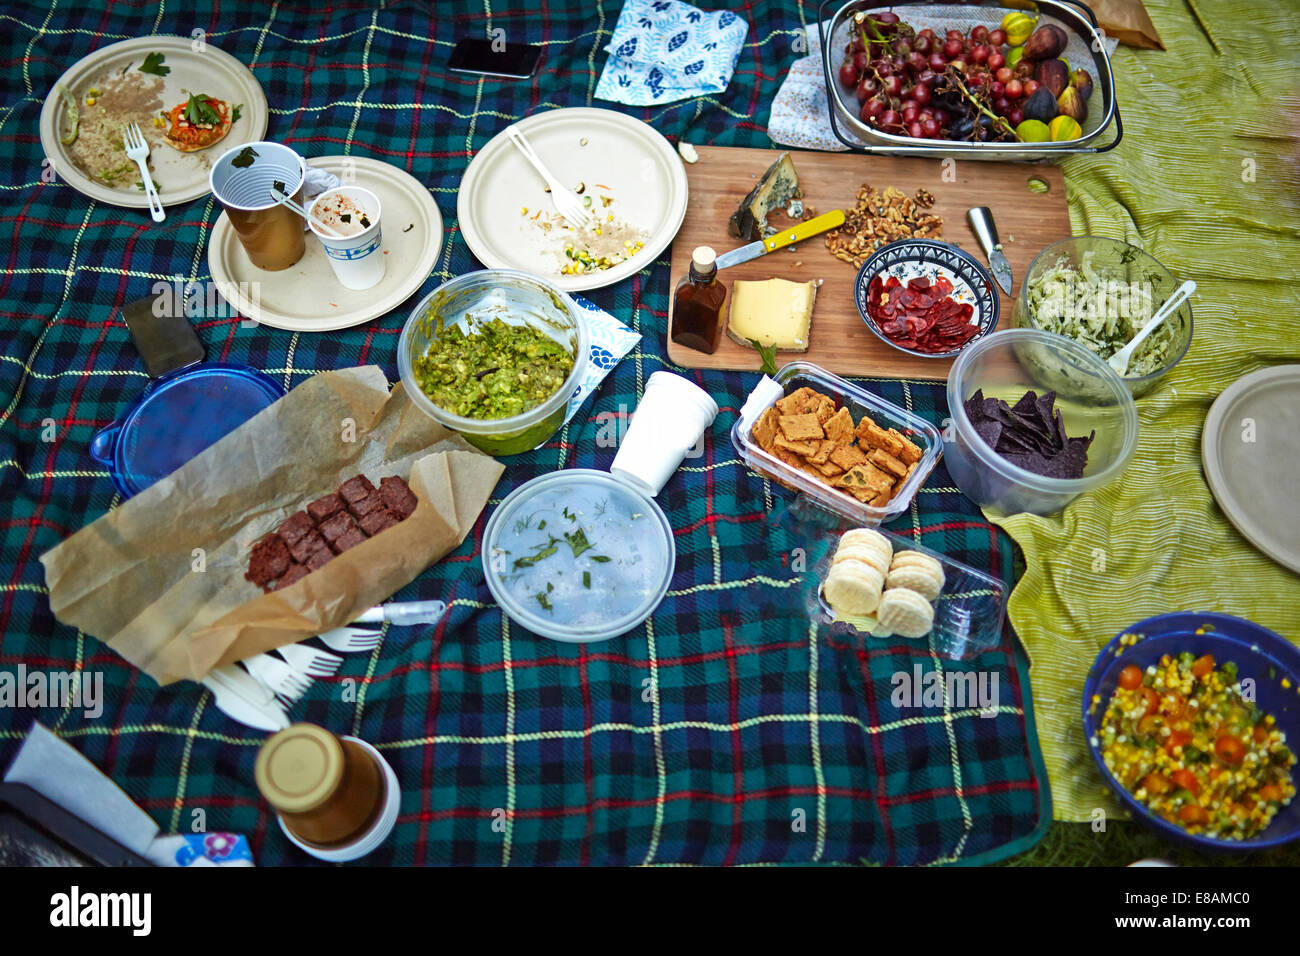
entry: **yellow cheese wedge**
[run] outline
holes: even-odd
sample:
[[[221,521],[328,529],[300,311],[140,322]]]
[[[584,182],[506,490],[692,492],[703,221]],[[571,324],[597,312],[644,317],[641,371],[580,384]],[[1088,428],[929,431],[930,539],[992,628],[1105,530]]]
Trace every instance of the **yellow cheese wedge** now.
[[[765,346],[775,345],[777,351],[805,351],[809,348],[810,330],[816,287],[814,282],[798,283],[783,279],[772,278],[761,281],[735,280],[732,291],[727,333],[737,343],[749,346],[752,339]]]

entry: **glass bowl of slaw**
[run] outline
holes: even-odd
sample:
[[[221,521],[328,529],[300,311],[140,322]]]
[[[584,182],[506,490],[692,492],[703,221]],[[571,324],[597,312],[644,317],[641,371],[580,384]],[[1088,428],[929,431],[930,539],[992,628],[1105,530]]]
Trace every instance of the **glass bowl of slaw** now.
[[[1053,243],[1040,252],[1027,271],[1014,309],[1014,326],[1050,332],[1072,338],[1105,360],[1124,346],[1180,284],[1180,280],[1151,255],[1133,244],[1102,236],[1079,236]],[[1185,355],[1193,338],[1193,318],[1189,301],[1163,323],[1134,354],[1123,381],[1135,397],[1149,392]]]

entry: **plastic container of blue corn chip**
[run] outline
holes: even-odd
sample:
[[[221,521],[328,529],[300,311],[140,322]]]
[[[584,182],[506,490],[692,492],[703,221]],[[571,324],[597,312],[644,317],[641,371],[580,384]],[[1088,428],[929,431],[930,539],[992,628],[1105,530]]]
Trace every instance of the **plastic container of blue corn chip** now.
[[[764,376],[748,398],[732,428],[731,439],[741,458],[754,471],[770,476],[798,493],[806,503],[844,518],[859,526],[874,527],[906,511],[942,455],[942,437],[935,426],[909,411],[811,363],[794,362],[785,366],[773,377]],[[847,407],[856,423],[868,414],[882,429],[894,428],[922,449],[922,456],[912,473],[895,488],[889,501],[883,507],[866,504],[851,495],[792,466],[760,447],[753,434],[755,424],[766,410],[782,398],[805,386],[834,399],[837,409]]]
[[[911,638],[893,635],[879,624],[874,615],[851,618],[841,618],[825,599],[822,589],[841,536],[850,526],[842,525],[832,529],[800,529],[814,534],[818,552],[810,555],[814,560],[806,579],[805,601],[810,618],[837,631],[859,635],[871,640],[927,645],[938,656],[953,660],[969,659],[997,647],[1002,643],[1008,587],[1002,579],[955,560],[940,552],[879,528],[875,529],[889,539],[895,555],[903,551],[918,551],[935,559],[943,569],[945,579],[942,590],[932,604],[935,610],[933,627],[925,637]]]

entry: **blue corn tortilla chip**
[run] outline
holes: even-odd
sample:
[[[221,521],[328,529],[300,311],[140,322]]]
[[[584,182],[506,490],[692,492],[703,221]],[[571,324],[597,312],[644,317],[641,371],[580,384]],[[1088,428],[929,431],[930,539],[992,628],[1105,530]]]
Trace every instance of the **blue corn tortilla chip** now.
[[[1067,435],[1061,413],[1055,406],[1057,395],[1053,390],[1039,395],[1030,389],[1012,406],[999,399],[984,396],[982,390],[977,390],[962,404],[975,432],[993,450],[1011,464],[1047,477],[1070,479],[1081,478],[1087,463],[1087,451],[1095,437],[1095,430],[1087,437]]]

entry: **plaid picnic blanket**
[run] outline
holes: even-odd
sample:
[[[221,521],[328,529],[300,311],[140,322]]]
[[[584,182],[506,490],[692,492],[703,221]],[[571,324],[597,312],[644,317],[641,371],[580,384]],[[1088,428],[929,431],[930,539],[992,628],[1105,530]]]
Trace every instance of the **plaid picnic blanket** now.
[[[374,742],[396,770],[404,792],[396,833],[366,861],[373,864],[679,864],[983,862],[1027,848],[1051,819],[1021,652],[1008,630],[1002,646],[960,666],[998,678],[999,704],[991,717],[968,706],[901,708],[891,702],[894,674],[954,668],[919,642],[853,642],[811,625],[802,598],[809,583],[793,556],[817,538],[788,515],[789,494],[743,467],[727,438],[753,374],[688,372],[723,408],[698,457],[659,496],[676,534],[677,566],[666,601],[643,627],[610,642],[583,647],[542,641],[512,625],[491,601],[478,558],[484,520],[462,546],[395,597],[448,600],[452,608],[439,626],[390,631],[373,655],[352,655],[334,678],[317,682],[290,715]],[[336,3],[223,3],[202,14],[99,1],[14,12],[6,18],[0,124],[0,236],[0,314],[6,326],[0,356],[0,666],[102,672],[107,702],[99,720],[70,709],[0,710],[0,766],[6,765],[34,717],[54,728],[106,772],[167,831],[230,830],[249,835],[259,864],[312,862],[286,841],[253,784],[252,762],[264,736],[228,720],[198,684],[155,685],[97,641],[53,621],[37,556],[119,502],[108,476],[88,457],[88,443],[147,383],[119,312],[158,278],[206,279],[206,244],[219,211],[207,197],[173,210],[159,227],[142,213],[94,203],[43,173],[36,118],[58,74],[86,53],[129,36],[205,31],[206,40],[250,65],[272,104],[268,136],[311,156],[349,154],[390,161],[429,185],[447,225],[438,266],[417,296],[387,317],[341,333],[302,335],[216,318],[195,321],[210,359],[256,366],[291,388],[318,371],[376,361],[396,380],[396,335],[417,297],[477,265],[457,231],[457,183],[473,154],[510,121],[545,109],[592,104],[618,4],[532,0],[527,6]],[[608,467],[613,453],[597,444],[598,416],[632,411],[649,373],[670,366],[663,351],[668,253],[630,280],[588,295],[645,336],[580,413],[542,449],[510,459],[489,510],[517,485],[559,467]],[[736,9],[751,27],[727,92],[660,108],[626,109],[675,140],[766,147],[766,112],[812,7],[760,1]],[[956,491],[942,465],[894,530],[1012,582],[1015,547]],[[541,75],[514,83],[446,73],[442,67],[455,39],[498,27],[546,49]],[[941,384],[868,380],[877,393],[939,424],[948,412]]]

